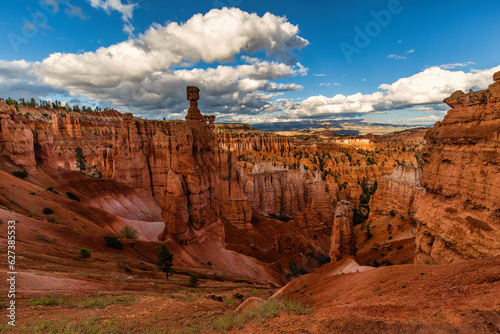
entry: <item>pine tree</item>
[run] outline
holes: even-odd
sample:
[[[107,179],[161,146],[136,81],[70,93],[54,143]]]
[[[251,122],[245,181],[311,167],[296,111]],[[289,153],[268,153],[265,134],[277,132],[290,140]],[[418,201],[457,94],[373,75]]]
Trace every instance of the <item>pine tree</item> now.
[[[86,168],[86,156],[81,148],[79,146],[75,149],[76,167],[79,168],[80,172],[83,172]]]
[[[190,281],[189,279],[190,284],[194,286],[198,285],[199,281],[199,276],[195,273],[194,273],[190,275]]]
[[[157,254],[158,256],[157,267],[166,274],[167,280],[169,276],[170,275],[174,273],[173,267],[172,269],[173,263],[173,255],[164,244],[163,244],[160,249],[159,249]]]

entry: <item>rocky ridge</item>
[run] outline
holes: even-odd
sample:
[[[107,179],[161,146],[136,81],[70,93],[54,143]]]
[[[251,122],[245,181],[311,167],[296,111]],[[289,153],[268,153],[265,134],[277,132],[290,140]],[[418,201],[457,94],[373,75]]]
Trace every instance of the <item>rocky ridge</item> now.
[[[423,153],[425,164],[421,182],[426,191],[419,199],[416,217],[418,224],[415,259],[416,263],[446,263],[491,256],[500,255],[500,194],[498,190],[500,178],[500,72],[494,75],[495,82],[485,90],[465,94],[459,90],[443,101],[451,107],[442,122],[438,122],[426,135],[427,144]]]

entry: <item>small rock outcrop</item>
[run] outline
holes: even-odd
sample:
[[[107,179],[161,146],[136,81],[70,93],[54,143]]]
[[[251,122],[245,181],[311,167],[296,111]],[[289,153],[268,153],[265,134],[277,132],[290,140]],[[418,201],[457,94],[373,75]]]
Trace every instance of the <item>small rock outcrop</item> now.
[[[442,122],[438,122],[426,135],[427,144],[423,153],[425,164],[421,182],[427,193],[419,198],[416,216],[418,224],[415,259],[416,263],[448,263],[481,257],[496,256],[500,254],[500,83],[500,71],[494,74],[495,82],[485,90],[465,94],[460,91],[454,93],[448,98],[444,100],[452,109],[448,111]]]
[[[34,139],[32,131],[22,122],[16,119],[17,117],[16,111],[13,106],[9,106],[4,102],[0,102],[0,156],[6,156],[15,164],[26,169],[30,173],[36,173],[36,164],[33,146],[34,146]]]
[[[331,237],[331,245],[329,255],[332,261],[337,261],[341,259],[343,255],[356,255],[356,241],[353,229],[353,211],[352,204],[348,201],[343,200],[338,203],[335,213]]]

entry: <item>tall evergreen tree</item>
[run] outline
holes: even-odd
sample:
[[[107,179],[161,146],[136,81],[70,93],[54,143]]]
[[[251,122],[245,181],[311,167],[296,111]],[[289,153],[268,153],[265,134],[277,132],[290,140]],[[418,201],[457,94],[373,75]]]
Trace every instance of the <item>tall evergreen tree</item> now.
[[[86,156],[82,149],[78,146],[75,150],[76,165],[77,169],[78,167],[81,173],[82,172],[86,169]]]
[[[173,255],[163,243],[160,249],[159,249],[157,254],[158,256],[157,267],[166,274],[167,280],[169,276],[170,275],[174,273],[173,267],[172,269],[173,263]]]

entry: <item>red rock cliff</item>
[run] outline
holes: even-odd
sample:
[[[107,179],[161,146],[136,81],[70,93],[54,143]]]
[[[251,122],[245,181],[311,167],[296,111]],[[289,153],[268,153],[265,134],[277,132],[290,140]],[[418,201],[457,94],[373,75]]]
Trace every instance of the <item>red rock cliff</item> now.
[[[426,135],[427,143],[423,156],[425,165],[421,181],[427,192],[419,199],[416,217],[419,222],[416,243],[415,261],[419,263],[445,263],[489,256],[500,255],[500,80],[500,72],[494,75],[495,82],[486,90],[465,94],[459,90],[443,101],[452,108],[441,122],[437,123]]]

